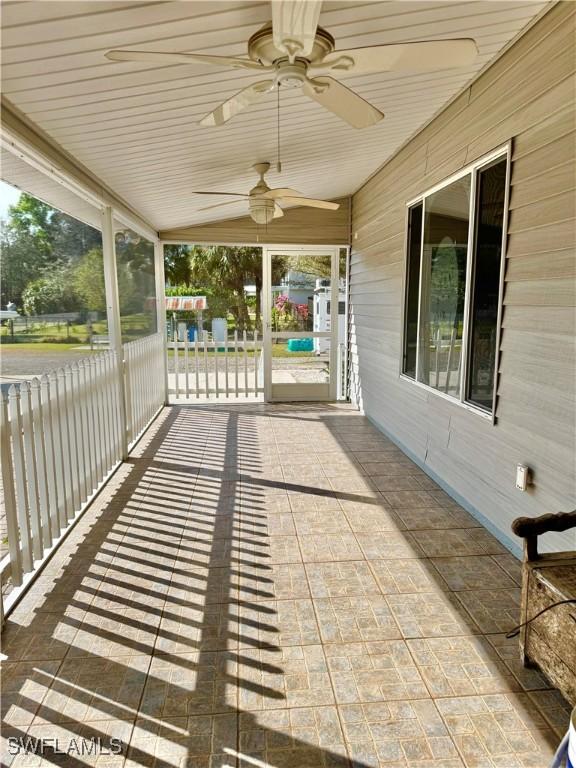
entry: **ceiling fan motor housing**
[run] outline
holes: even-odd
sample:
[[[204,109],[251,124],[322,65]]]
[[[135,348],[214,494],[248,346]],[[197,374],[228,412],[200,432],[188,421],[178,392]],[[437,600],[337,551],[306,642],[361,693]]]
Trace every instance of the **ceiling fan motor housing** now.
[[[263,64],[268,66],[274,64],[280,60],[286,58],[286,52],[280,50],[275,47],[273,37],[272,24],[271,22],[265,25],[250,37],[248,44],[248,53],[250,58]],[[335,41],[331,34],[322,28],[318,26],[316,32],[314,43],[311,52],[301,61],[310,63],[319,61],[334,50],[335,46]]]

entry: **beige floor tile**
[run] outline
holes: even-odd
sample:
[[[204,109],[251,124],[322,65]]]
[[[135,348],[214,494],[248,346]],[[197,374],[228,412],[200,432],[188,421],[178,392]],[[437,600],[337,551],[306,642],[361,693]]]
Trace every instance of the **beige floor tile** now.
[[[255,763],[283,768],[345,768],[348,751],[359,768],[547,768],[552,750],[565,731],[571,708],[537,671],[519,666],[517,639],[507,640],[503,634],[517,619],[521,564],[372,424],[345,405],[252,405],[167,409],[157,439],[150,433],[90,507],[8,619],[4,631],[3,736],[29,733],[37,738],[123,738],[126,748],[120,757],[86,756],[82,763],[100,768],[231,768],[254,768]],[[48,766],[54,763],[29,755],[20,757],[13,765]],[[226,442],[232,417],[237,441]]]
[[[429,694],[421,675],[413,660],[405,642],[401,640],[391,640],[375,642],[325,645],[325,649],[330,675],[333,682],[337,704],[345,704],[363,702],[396,700],[408,698],[427,698]]]
[[[306,646],[286,646],[276,649],[242,649],[239,661],[239,678],[238,683],[240,711],[267,710],[329,705],[334,705],[334,697],[322,645],[308,645]]]
[[[2,661],[2,695],[0,699],[0,706],[2,722],[2,729],[13,727],[22,730],[31,724],[39,707],[46,696],[61,664],[61,659],[27,662]]]
[[[282,563],[269,565],[265,571],[245,565],[236,577],[239,583],[239,598],[241,602],[258,602],[264,600],[276,599],[280,600],[287,599],[309,598],[310,594],[306,572],[303,563]]]
[[[414,593],[422,593],[448,590],[448,586],[428,559],[412,559],[378,560],[370,560],[370,567],[380,587],[381,591],[385,594]]]
[[[364,595],[380,594],[380,589],[370,570],[368,564],[364,561],[343,561],[327,563],[308,563],[305,565],[313,598],[334,597],[344,597]]]
[[[357,543],[356,538],[353,533],[343,533],[341,534],[324,534],[308,535],[299,539],[300,545],[302,552],[302,559],[305,563],[310,562],[324,562],[350,560],[359,560],[363,559],[363,555]]]
[[[425,530],[413,531],[413,535],[427,557],[437,557],[467,555],[489,555],[502,553],[503,549],[502,545],[487,531],[481,528],[473,528],[469,529],[435,530]]]
[[[371,477],[378,486],[378,477],[406,476],[414,475],[418,472],[415,464],[408,460],[396,457],[386,461],[364,461],[361,465],[365,470],[367,475]]]
[[[30,623],[25,625],[17,623],[11,619],[7,621],[2,633],[2,653],[9,662],[24,661],[45,661],[61,659],[65,657],[77,634],[81,619],[86,613],[82,611],[80,619],[56,613],[40,613],[36,615],[32,614]]]
[[[211,714],[228,711],[238,705],[238,692],[236,682],[238,663],[236,654],[226,651],[190,653],[154,656],[151,661],[149,671],[138,712],[139,718],[162,720],[167,717],[184,717],[200,714]]]
[[[355,765],[365,768],[449,768],[461,768],[462,764],[455,746],[432,700],[423,699],[344,705],[339,707],[346,742]]]
[[[372,533],[380,531],[393,531],[406,529],[404,524],[399,517],[392,512],[383,507],[385,506],[364,504],[358,505],[348,502],[343,502],[343,507],[347,520],[353,532],[360,533]]]
[[[238,561],[237,567],[241,570],[247,566],[259,567],[265,572],[271,565],[286,563],[296,563],[303,562],[297,536],[271,536],[263,541],[239,542],[238,546],[242,556]]]
[[[521,689],[517,681],[484,636],[474,637],[433,638],[408,640],[407,644],[432,696],[436,697],[468,695],[483,693],[514,692]]]
[[[239,635],[238,630],[238,607],[235,602],[205,605],[191,600],[188,604],[182,605],[168,604],[163,613],[157,632],[157,639],[154,647],[157,654],[179,654],[203,650],[223,650],[237,647]]]
[[[379,531],[371,533],[360,533],[356,534],[358,542],[365,556],[368,560],[395,559],[406,559],[422,557],[422,551],[410,532],[387,530],[389,531]]]
[[[20,766],[40,766],[44,768],[55,764],[66,765],[80,764],[97,768],[121,768],[124,764],[128,746],[134,723],[133,719],[120,719],[83,722],[50,723],[33,725],[28,729],[27,736],[30,740],[44,741],[46,745],[44,757],[23,754],[12,763],[13,768]],[[56,746],[60,753],[70,753],[67,757],[54,751]],[[84,754],[78,755],[83,750]]]
[[[498,555],[492,555],[493,558],[498,564],[514,581],[520,587],[522,583],[522,565],[520,560],[511,554],[500,554]]]
[[[507,638],[505,634],[489,634],[486,637],[500,658],[518,681],[524,690],[538,690],[551,688],[551,684],[538,669],[524,666],[520,659],[519,642],[518,637]]]
[[[429,506],[410,508],[401,507],[396,510],[396,513],[408,530],[438,529],[465,528],[480,528],[479,524],[467,513],[454,507]]]
[[[334,706],[320,706],[248,713],[244,712],[239,715],[239,740],[240,766],[274,766],[278,768],[348,768],[349,764],[345,745],[337,710]]]
[[[381,475],[371,476],[370,480],[379,491],[383,494],[390,492],[407,491],[417,490],[422,488],[422,484],[419,477],[404,472],[394,475]]]
[[[297,513],[302,513],[328,511],[341,511],[340,503],[333,492],[329,492],[324,495],[301,493],[293,493],[288,496],[292,512]]]
[[[296,531],[294,517],[290,511],[279,513],[273,513],[267,512],[264,522],[264,526],[261,530],[266,536],[291,536],[296,535]]]
[[[479,633],[478,627],[463,608],[449,592],[435,592],[433,593],[407,594],[394,594],[385,596],[400,627],[404,638],[447,637]]]
[[[557,738],[527,694],[509,694],[488,695],[437,699],[436,704],[466,766],[470,768],[501,768],[505,766],[527,768],[548,768],[557,745]]]
[[[308,536],[314,535],[351,533],[346,517],[342,511],[334,510],[314,510],[305,512],[301,512],[294,515],[294,523],[299,537],[304,540]]]
[[[140,766],[179,768],[186,765],[195,768],[212,768],[217,765],[223,766],[230,761],[230,754],[234,753],[238,737],[236,713],[200,715],[191,717],[167,717],[160,721],[146,718],[137,719],[132,733],[125,768],[136,768]]]
[[[428,491],[422,490],[407,490],[405,491],[387,492],[382,494],[386,502],[392,509],[414,508],[423,507],[438,506],[435,499]]]
[[[111,657],[68,658],[64,660],[38,710],[33,725],[60,723],[84,723],[131,718],[135,717],[146,681],[151,657],[143,655]]]
[[[376,641],[386,639],[396,639],[400,637],[400,632],[385,598],[379,595],[314,599],[314,603],[323,643],[346,643],[362,641]]]
[[[498,589],[516,587],[514,581],[507,576],[491,557],[480,555],[476,556],[472,555],[467,557],[452,557],[434,558],[430,561],[453,591]]]
[[[464,606],[484,633],[497,632],[509,632],[520,622],[520,589],[515,587],[510,589],[478,590],[470,592],[457,592],[457,598]]]
[[[209,605],[215,603],[225,603],[238,599],[239,579],[237,570],[230,568],[212,568],[200,566],[188,568],[181,573],[174,574],[166,594],[165,605],[167,610],[179,607],[187,607],[197,605]]]
[[[265,520],[269,514],[280,514],[292,512],[291,499],[285,491],[284,493],[269,495],[265,497],[262,501],[255,505],[251,505],[243,502],[241,506],[243,523],[245,521],[248,513],[252,512],[262,516]]]
[[[571,704],[556,690],[542,690],[529,694],[530,701],[535,704],[546,720],[561,739],[568,729],[572,708]]]
[[[300,599],[298,600],[280,600],[240,605],[238,613],[238,623],[239,648],[262,646],[267,647],[297,645],[312,645],[320,643],[320,636],[311,599]]]
[[[93,607],[79,627],[75,637],[71,642],[67,658],[94,657],[116,657],[152,654],[161,622],[161,613],[147,611],[144,607],[104,609]]]

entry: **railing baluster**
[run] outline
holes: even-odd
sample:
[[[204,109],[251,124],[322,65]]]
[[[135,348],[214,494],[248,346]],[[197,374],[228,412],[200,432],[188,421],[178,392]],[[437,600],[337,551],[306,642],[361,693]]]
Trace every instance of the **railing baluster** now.
[[[25,546],[24,540],[21,536],[19,528],[17,506],[13,470],[12,448],[10,436],[10,427],[8,411],[8,399],[2,395],[1,407],[0,442],[3,493],[8,542],[8,548],[10,559],[12,585],[18,586],[22,584],[23,568],[23,560],[21,548]],[[31,566],[31,560],[26,569],[27,571]]]
[[[196,329],[195,334],[194,342],[195,364],[195,388],[196,398],[199,398],[200,394],[199,375],[199,355],[198,336],[198,332]]]
[[[46,469],[46,448],[45,443],[46,435],[41,398],[40,381],[35,377],[30,383],[31,399],[31,418],[33,426],[33,433],[32,438],[35,457],[37,488],[40,521],[43,547],[48,548],[52,543],[52,537],[49,512],[48,481]]]
[[[189,358],[188,360],[189,342],[188,335],[186,332],[185,338],[184,355],[185,377],[185,388],[186,398],[189,399]]]
[[[72,400],[72,406],[74,414],[75,434],[75,438],[77,454],[78,480],[79,500],[81,505],[87,498],[86,480],[85,461],[83,439],[82,416],[82,410],[81,406],[82,394],[80,384],[79,367],[76,361],[71,366]]]
[[[258,344],[257,346],[258,332],[255,328],[253,341],[254,345],[254,395],[257,396],[258,394]]]
[[[174,333],[173,348],[174,346],[174,364],[175,386],[175,397],[178,398],[179,396],[179,381],[178,358],[178,334],[177,329]]]
[[[235,369],[235,393],[236,399],[239,395],[239,363],[238,356],[239,358],[238,341],[238,332],[235,328],[234,335],[234,347]]]
[[[59,522],[59,504],[57,486],[57,472],[55,446],[54,431],[54,423],[52,411],[52,402],[50,388],[50,383],[48,375],[44,374],[40,380],[40,391],[42,402],[43,422],[45,435],[44,442],[45,445],[46,471],[48,490],[48,504],[51,534],[52,538],[56,538],[59,534],[60,523]]]
[[[227,327],[225,333],[224,354],[225,376],[225,393],[227,399],[229,396],[229,378],[228,355],[228,330]]]
[[[22,421],[20,409],[20,394],[19,387],[12,385],[9,389],[8,396],[9,400],[10,428],[12,440],[12,454],[14,466],[17,517],[19,526],[23,568],[25,573],[31,571],[33,567],[32,540],[28,514],[28,495],[25,472],[24,450],[22,436]]]
[[[53,414],[55,421],[54,435],[55,439],[55,461],[59,469],[57,476],[57,483],[59,506],[59,516],[60,530],[64,529],[67,524],[72,495],[71,490],[71,482],[69,472],[67,430],[64,413],[63,384],[63,373],[61,369],[52,373],[49,377],[54,398],[53,403]]]
[[[86,490],[89,497],[95,488],[94,467],[94,460],[92,454],[89,403],[88,361],[83,359],[78,362],[80,378],[80,385],[82,393],[81,407],[82,413],[82,428],[85,463],[85,474]]]
[[[248,376],[248,361],[247,338],[247,332],[244,328],[243,335],[243,350],[244,372],[244,393],[247,398],[249,393]]]
[[[42,557],[44,549],[42,535],[39,502],[36,459],[34,449],[34,439],[32,419],[32,408],[29,382],[25,381],[20,384],[20,402],[22,418],[22,429],[24,445],[25,471],[28,488],[28,506],[34,556],[37,560]]]
[[[68,445],[70,469],[70,475],[72,495],[72,504],[69,513],[69,520],[73,518],[74,510],[80,506],[80,495],[78,481],[78,459],[76,443],[75,421],[73,403],[72,380],[72,372],[68,366],[63,369],[64,377],[64,398],[65,404],[64,409],[66,420],[68,436]]]
[[[209,381],[208,362],[207,339],[207,331],[204,331],[203,334],[204,360],[205,368],[205,394],[208,399],[209,397]]]
[[[213,364],[214,362],[215,380],[215,395],[217,399],[219,396],[219,383],[218,360],[219,362],[218,355],[218,344],[217,340],[213,338],[213,345],[214,357]]]

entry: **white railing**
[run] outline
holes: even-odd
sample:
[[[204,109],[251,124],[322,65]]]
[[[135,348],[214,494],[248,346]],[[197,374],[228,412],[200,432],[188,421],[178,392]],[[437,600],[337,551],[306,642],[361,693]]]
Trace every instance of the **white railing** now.
[[[173,355],[173,372],[169,372],[169,392],[177,398],[227,398],[245,396],[257,396],[264,391],[263,382],[262,343],[259,339],[257,330],[249,335],[245,330],[240,334],[236,330],[231,338],[227,336],[226,341],[211,339],[207,332],[203,332],[201,339],[189,340],[179,340],[176,332],[168,347]]]
[[[121,391],[119,362],[115,351],[105,351],[28,381],[12,385],[2,397],[1,420],[1,446],[2,474],[8,545],[8,554],[0,564],[0,576],[3,584],[10,575],[13,587],[20,587],[57,545],[63,534],[122,457]]]
[[[164,369],[161,363],[165,352],[163,334],[158,333],[124,344],[125,371],[126,412],[127,418],[127,439],[129,445],[133,444],[146,428],[164,402],[165,398]]]

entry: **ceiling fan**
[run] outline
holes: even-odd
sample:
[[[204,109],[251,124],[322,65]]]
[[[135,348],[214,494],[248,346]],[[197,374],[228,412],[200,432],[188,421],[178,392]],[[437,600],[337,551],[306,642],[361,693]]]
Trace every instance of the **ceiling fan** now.
[[[110,60],[210,65],[248,70],[266,75],[266,79],[253,83],[222,103],[199,122],[205,126],[220,126],[277,88],[302,88],[303,93],[355,128],[367,128],[385,117],[382,112],[330,75],[362,75],[393,71],[423,72],[470,65],[478,54],[475,40],[467,38],[387,44],[336,51],[334,37],[318,25],[322,0],[271,0],[272,20],[252,35],[248,42],[248,58],[217,56],[203,54],[130,50],[112,50],[105,53]]]
[[[195,191],[193,194],[226,196],[239,198],[203,208],[198,210],[207,210],[241,202],[248,202],[250,216],[257,224],[268,224],[275,218],[283,217],[284,213],[279,202],[307,207],[311,207],[329,210],[337,210],[340,204],[306,197],[301,193],[290,188],[282,188],[270,189],[263,178],[271,166],[269,162],[256,163],[253,168],[260,177],[258,183],[247,193]]]

